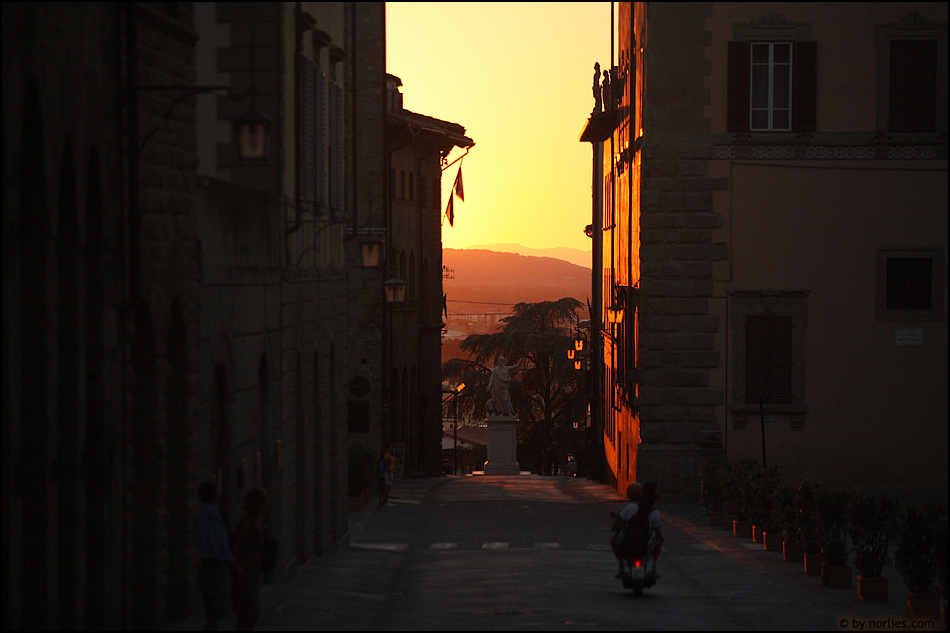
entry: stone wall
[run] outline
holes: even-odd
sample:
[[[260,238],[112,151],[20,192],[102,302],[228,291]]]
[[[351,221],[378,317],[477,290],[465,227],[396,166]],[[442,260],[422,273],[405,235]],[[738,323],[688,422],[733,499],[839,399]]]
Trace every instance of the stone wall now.
[[[710,385],[710,372],[721,363],[715,347],[715,335],[723,325],[710,312],[713,262],[726,258],[724,245],[713,243],[713,231],[723,224],[713,205],[714,192],[727,189],[726,179],[708,177],[708,148],[695,140],[710,131],[704,108],[710,100],[704,82],[710,71],[705,47],[710,35],[704,30],[704,20],[711,10],[708,2],[683,5],[652,3],[648,6],[649,43],[645,63],[647,67],[642,156],[641,251],[640,421],[642,442],[638,456],[638,479],[659,481],[665,499],[697,500],[698,496],[698,465],[701,459],[700,443],[706,430],[719,430],[715,407],[723,404],[723,391]]]

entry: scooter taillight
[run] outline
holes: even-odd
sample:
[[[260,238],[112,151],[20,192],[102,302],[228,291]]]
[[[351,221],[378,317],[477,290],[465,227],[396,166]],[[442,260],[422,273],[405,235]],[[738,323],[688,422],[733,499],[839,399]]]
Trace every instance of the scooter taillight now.
[[[633,563],[635,567],[639,567],[642,565],[642,561],[640,560],[634,560]]]

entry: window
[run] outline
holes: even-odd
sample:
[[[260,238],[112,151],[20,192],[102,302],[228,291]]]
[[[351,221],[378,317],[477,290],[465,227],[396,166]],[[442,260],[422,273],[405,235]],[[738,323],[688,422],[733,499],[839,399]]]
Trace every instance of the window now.
[[[923,40],[890,40],[889,93],[889,132],[934,132],[936,123],[937,67],[937,40],[921,39]]]
[[[750,82],[751,102],[751,131],[786,131],[790,129],[791,121],[791,43],[751,43],[751,78]]]
[[[882,320],[939,320],[942,316],[942,279],[937,278],[942,275],[943,265],[943,253],[939,250],[883,250],[878,252],[877,261],[877,319]]]
[[[816,128],[817,93],[816,88],[817,60],[816,43],[812,41],[768,42],[735,41],[728,44],[727,113],[727,131],[732,132],[769,131],[814,132]]]
[[[343,92],[341,87],[331,83],[328,96],[329,108],[329,136],[328,159],[329,199],[331,208],[335,211],[339,212],[343,210],[344,200],[344,155],[343,132],[344,121],[343,104]]]
[[[731,363],[734,373],[731,409],[737,429],[744,415],[759,414],[760,400],[767,413],[798,415],[806,413],[804,394],[805,350],[804,342],[807,323],[807,291],[786,290],[780,291],[738,290],[729,293],[730,328],[732,333]]]
[[[938,134],[946,131],[948,71],[948,34],[946,21],[933,20],[934,16],[912,12],[889,24],[875,25],[875,49],[877,56],[877,131],[885,133],[912,134]]]
[[[745,325],[746,342],[745,357],[746,402],[753,404],[761,401],[766,404],[789,404],[791,400],[791,358],[792,320],[790,315],[747,315]]]
[[[301,75],[302,89],[301,94],[302,132],[303,138],[299,148],[300,154],[298,166],[300,170],[299,181],[300,190],[298,194],[301,200],[309,202],[314,202],[316,198],[316,158],[317,144],[316,137],[317,115],[316,98],[317,94],[316,69],[314,62],[307,57],[299,57],[299,66]]]
[[[931,295],[933,264],[932,258],[888,258],[886,266],[886,309],[891,310],[930,310],[932,306]]]

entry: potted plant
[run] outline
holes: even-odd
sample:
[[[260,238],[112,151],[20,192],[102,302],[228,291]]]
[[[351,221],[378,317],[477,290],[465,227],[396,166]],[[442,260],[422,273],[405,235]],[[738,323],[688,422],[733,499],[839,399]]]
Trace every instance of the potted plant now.
[[[821,545],[821,526],[818,513],[817,502],[817,496],[823,488],[822,484],[813,482],[806,479],[801,482],[795,492],[794,505],[796,514],[795,525],[795,535],[803,551],[802,557],[806,574],[813,575],[820,575],[821,567],[820,555]]]
[[[939,507],[934,544],[934,557],[936,564],[936,583],[940,601],[940,615],[943,630],[947,630],[948,580],[948,518],[947,505]]]
[[[888,579],[881,576],[882,570],[890,561],[889,556],[890,548],[897,535],[900,506],[896,500],[888,496],[867,494],[856,497],[852,506],[849,529],[853,559],[853,563],[857,570],[858,599],[873,601],[888,601]]]
[[[699,471],[701,477],[703,498],[709,517],[711,527],[726,527],[725,494],[725,484],[724,479],[728,471],[728,465],[722,460],[708,460],[701,463]]]
[[[824,586],[836,588],[851,588],[853,567],[848,564],[847,536],[851,509],[855,494],[851,489],[829,488],[822,489],[817,499],[821,526],[821,536],[822,562],[821,579]]]
[[[351,511],[359,510],[371,494],[371,487],[375,478],[374,464],[376,456],[371,450],[360,444],[352,444],[348,450],[348,485],[349,507]]]
[[[894,559],[895,565],[901,575],[908,590],[908,613],[912,619],[936,619],[939,615],[939,604],[937,595],[934,590],[937,565],[934,555],[939,509],[933,506],[921,508],[911,503],[904,511],[900,525]]]
[[[783,481],[776,490],[773,497],[772,522],[777,528],[777,532],[781,537],[781,549],[784,561],[789,562],[803,563],[804,550],[798,539],[797,510],[795,503],[796,488]]]
[[[778,550],[781,546],[781,537],[773,515],[773,500],[776,490],[781,483],[781,479],[776,468],[772,467],[755,479],[753,483],[753,490],[752,507],[750,519],[753,524],[753,542],[766,544],[765,549],[769,550],[766,540],[769,531],[773,532],[772,543],[772,550]]]
[[[757,462],[753,460],[742,460],[733,464],[729,474],[730,492],[730,505],[734,516],[733,527],[734,536],[742,538],[752,538],[752,524],[749,520],[753,505],[754,487],[754,481],[761,469]]]
[[[770,500],[771,505],[765,520],[764,547],[765,551],[779,551],[784,552],[784,544],[793,525],[794,516],[792,512],[793,488],[784,481],[778,481],[772,492]]]

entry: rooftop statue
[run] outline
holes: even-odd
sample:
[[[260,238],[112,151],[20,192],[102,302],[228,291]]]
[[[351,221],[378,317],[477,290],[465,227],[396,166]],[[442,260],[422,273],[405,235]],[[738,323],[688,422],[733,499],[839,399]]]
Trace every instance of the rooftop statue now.
[[[593,85],[592,89],[594,98],[595,99],[594,112],[598,112],[602,111],[602,104],[600,84],[600,66],[598,62],[595,62],[594,66]]]

